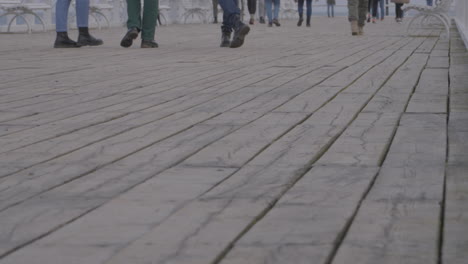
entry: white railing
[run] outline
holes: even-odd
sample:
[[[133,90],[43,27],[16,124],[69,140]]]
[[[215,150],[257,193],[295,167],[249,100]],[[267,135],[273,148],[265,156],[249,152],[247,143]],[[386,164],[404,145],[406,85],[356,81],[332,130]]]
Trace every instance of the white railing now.
[[[460,33],[464,41],[467,48],[468,48],[468,1],[466,0],[457,0],[456,4],[455,21],[458,27]]]

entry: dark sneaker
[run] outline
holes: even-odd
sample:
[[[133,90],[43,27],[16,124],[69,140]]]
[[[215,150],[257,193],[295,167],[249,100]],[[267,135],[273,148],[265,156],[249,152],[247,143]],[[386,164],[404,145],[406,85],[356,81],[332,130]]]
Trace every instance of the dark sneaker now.
[[[80,48],[81,46],[80,44],[74,41],[69,38],[67,32],[57,32],[57,36],[54,44],[54,48]]]
[[[246,25],[241,22],[239,22],[239,24],[234,31],[233,39],[232,40],[230,46],[230,48],[237,48],[243,45],[245,37],[249,32],[250,31],[250,27]]]
[[[268,27],[272,27],[273,25],[272,21],[271,23],[270,21],[268,24]]]
[[[300,27],[301,26],[303,22],[303,18],[302,17],[300,18],[299,19],[297,23],[297,26]]]
[[[131,46],[133,44],[133,40],[137,38],[139,33],[138,29],[136,28],[132,28],[128,30],[126,34],[121,41],[120,45],[123,47],[127,48]]]
[[[221,47],[230,47],[231,43],[231,33],[229,32],[222,32],[222,40],[220,46]]]
[[[279,19],[273,19],[272,23],[276,25],[278,27],[282,26],[281,25],[278,20]]]
[[[158,43],[153,40],[142,40],[141,44],[141,48],[157,48],[159,47]]]
[[[78,39],[78,43],[83,46],[98,46],[103,44],[103,42],[101,39],[97,39],[92,36],[93,35],[79,35]]]
[[[254,25],[254,21],[255,21],[252,17],[249,21],[250,26],[251,25]]]
[[[265,24],[266,22],[264,18],[265,17],[260,17],[259,20],[260,25],[261,24]]]

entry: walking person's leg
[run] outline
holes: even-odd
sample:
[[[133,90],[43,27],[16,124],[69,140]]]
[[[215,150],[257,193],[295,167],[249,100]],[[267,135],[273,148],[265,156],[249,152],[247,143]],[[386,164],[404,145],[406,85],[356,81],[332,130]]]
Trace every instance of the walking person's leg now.
[[[218,0],[212,0],[212,5],[213,9],[212,7],[213,13],[213,23],[218,23]]]
[[[368,23],[371,22],[371,14],[372,0],[368,0],[367,4],[368,4],[367,8],[368,16],[367,21]]]
[[[273,16],[272,11],[272,1],[274,0],[265,0],[266,12],[266,13],[268,20],[268,26],[271,27],[272,25]]]
[[[307,15],[306,26],[309,27],[311,26],[310,21],[311,23],[312,7],[312,0],[306,0],[307,13],[305,14]]]
[[[385,0],[379,0],[380,10],[380,17],[379,17],[381,21],[383,21],[385,16]]]
[[[376,23],[377,14],[378,10],[378,1],[380,0],[372,0],[372,22],[375,23]]]
[[[329,4],[327,4],[327,13],[328,17],[331,17],[331,5]]]
[[[428,6],[433,6],[433,0],[426,0]]]
[[[303,22],[303,11],[304,1],[306,0],[299,0],[297,1],[298,9],[299,19],[297,25],[297,26],[301,26]]]
[[[80,44],[70,39],[68,35],[68,12],[71,0],[57,0],[56,5],[56,38],[54,44],[54,48],[78,48],[82,46]]]
[[[358,17],[359,15],[358,22],[358,35],[363,35],[364,33],[363,29],[365,25],[366,19],[366,15],[368,8],[367,6],[368,2],[367,0],[359,0]]]
[[[127,27],[128,31],[127,32],[121,41],[120,45],[123,47],[129,47],[133,44],[133,40],[137,38],[139,33],[141,30],[142,23],[141,16],[141,4],[140,0],[126,0],[127,2],[127,15],[128,13]]]
[[[233,29],[234,31],[234,35],[232,40],[230,44],[230,48],[237,48],[243,45],[245,37],[249,32],[250,30],[249,26],[245,25],[240,19],[240,10],[236,0],[219,0],[219,3],[223,9],[225,15],[223,18],[223,24]]]
[[[223,20],[221,28],[222,34],[220,47],[230,47],[231,41],[231,34],[233,30],[232,27],[229,22],[229,17],[228,13],[223,11]]]
[[[141,48],[157,48],[159,44],[154,41],[158,14],[159,12],[158,8],[159,6],[159,0],[144,0],[143,12],[142,25],[142,30],[141,28],[142,33],[141,37],[142,39]]]
[[[273,23],[277,26],[279,27],[280,26],[279,19],[280,1],[280,0],[273,0],[274,6]]]
[[[334,6],[336,5],[331,5],[332,15],[333,18],[334,16]]]
[[[266,11],[265,6],[265,0],[258,0],[258,10],[259,18],[259,22],[263,24],[265,23],[265,15]]]
[[[352,35],[358,35],[358,26],[359,10],[358,12],[359,6],[359,1],[361,0],[348,0],[348,17],[349,23],[350,21]]]
[[[248,6],[248,8],[250,16],[249,24],[251,24],[253,25],[255,20],[255,16],[257,4],[257,1],[255,0],[247,0]]]
[[[83,46],[95,46],[102,45],[103,43],[102,39],[97,39],[92,36],[89,32],[88,26],[89,18],[89,0],[83,0],[81,1],[76,1],[77,27],[78,25],[79,32],[78,43]]]

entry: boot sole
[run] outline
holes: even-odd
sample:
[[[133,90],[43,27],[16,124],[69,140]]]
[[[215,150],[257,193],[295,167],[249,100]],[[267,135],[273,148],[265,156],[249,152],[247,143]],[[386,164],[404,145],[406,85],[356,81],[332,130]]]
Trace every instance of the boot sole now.
[[[82,46],[80,45],[73,46],[69,45],[55,45],[54,43],[54,48],[79,48]]]
[[[244,42],[245,36],[249,33],[250,29],[248,26],[244,26],[239,32],[236,38],[231,41],[230,48],[237,48],[242,46]]]
[[[82,42],[77,42],[82,46],[98,46],[103,45],[103,42],[94,43]]]
[[[124,37],[121,42],[120,45],[123,47],[127,48],[129,47],[133,44],[133,40],[135,40],[138,36],[138,32],[128,32]]]
[[[225,42],[227,43],[223,43],[219,46],[222,47],[230,47],[231,43],[229,42]]]

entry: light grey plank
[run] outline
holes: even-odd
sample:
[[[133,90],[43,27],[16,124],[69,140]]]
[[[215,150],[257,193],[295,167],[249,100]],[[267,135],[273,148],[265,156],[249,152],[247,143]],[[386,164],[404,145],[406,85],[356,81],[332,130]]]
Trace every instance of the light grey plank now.
[[[468,179],[467,175],[468,169],[466,163],[461,166],[449,166],[447,169],[447,181],[445,205],[444,220],[444,226],[442,259],[443,263],[448,263],[461,264],[465,262],[468,257],[466,249],[468,245],[467,237],[464,235],[468,229],[467,222],[468,224]]]
[[[250,229],[234,246],[232,250],[221,263],[282,263],[286,262],[303,263],[310,263],[311,258],[316,263],[325,263],[333,251],[333,245],[345,228],[347,223],[357,209],[359,202],[370,185],[377,172],[377,168],[323,167],[319,166],[312,169],[301,179],[281,198],[273,209]],[[278,254],[284,250],[290,259],[288,260]],[[289,256],[288,252],[295,253]]]
[[[383,161],[385,155],[393,136],[399,121],[400,114],[361,113],[353,122],[324,154],[317,162],[317,164],[324,165],[334,165],[369,166],[380,166]]]

